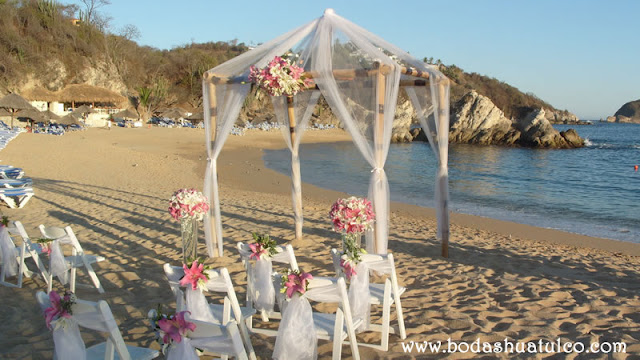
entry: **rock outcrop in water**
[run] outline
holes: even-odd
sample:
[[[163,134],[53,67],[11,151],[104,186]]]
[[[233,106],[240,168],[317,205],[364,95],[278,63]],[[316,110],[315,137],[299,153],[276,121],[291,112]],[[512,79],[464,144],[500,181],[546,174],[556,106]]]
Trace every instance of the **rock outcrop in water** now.
[[[614,115],[607,118],[607,122],[630,123],[640,123],[640,99],[633,101],[629,102],[623,105]]]
[[[574,148],[583,146],[584,142],[573,129],[562,132],[558,132],[551,124],[544,109],[534,110],[522,119],[514,121],[505,117],[503,112],[494,105],[490,99],[472,91],[461,98],[459,102],[454,105],[451,117],[449,138],[450,142],[457,143],[492,145],[517,145],[526,147],[545,148]]]

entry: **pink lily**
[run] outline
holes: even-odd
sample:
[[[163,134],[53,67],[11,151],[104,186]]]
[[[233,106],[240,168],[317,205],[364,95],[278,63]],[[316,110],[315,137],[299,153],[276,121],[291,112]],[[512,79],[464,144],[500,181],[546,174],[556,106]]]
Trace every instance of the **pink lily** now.
[[[350,280],[353,275],[357,275],[356,271],[355,266],[353,266],[352,262],[341,258],[340,263],[341,266],[344,270],[344,272],[348,279]]]
[[[49,298],[51,303],[51,307],[45,309],[45,321],[48,328],[51,329],[51,321],[52,321],[59,317],[71,318],[71,315],[70,315],[62,309],[61,298],[59,294],[55,291],[51,291],[49,294]]]
[[[198,283],[201,279],[205,283],[207,280],[207,276],[203,274],[204,268],[204,264],[198,264],[198,260],[194,260],[190,268],[185,264],[183,264],[184,273],[185,273],[184,277],[180,281],[180,286],[186,286],[187,284],[191,284],[193,290],[196,290],[198,287]]]
[[[288,281],[284,284],[287,288],[286,293],[287,297],[291,298],[296,291],[303,295],[306,291],[307,281],[308,281],[314,278],[310,273],[301,272],[300,275],[294,274],[288,274]]]
[[[193,331],[197,328],[195,324],[186,320],[184,315],[189,311],[183,311],[178,313],[171,319],[163,318],[158,321],[158,326],[165,334],[163,338],[163,343],[168,344],[172,340],[177,343],[181,342],[183,336],[187,335],[187,330]]]
[[[259,260],[262,256],[262,255],[267,254],[267,249],[262,248],[262,245],[258,243],[251,243],[253,244],[249,244],[250,250],[251,248],[252,254],[248,257],[251,259]]]

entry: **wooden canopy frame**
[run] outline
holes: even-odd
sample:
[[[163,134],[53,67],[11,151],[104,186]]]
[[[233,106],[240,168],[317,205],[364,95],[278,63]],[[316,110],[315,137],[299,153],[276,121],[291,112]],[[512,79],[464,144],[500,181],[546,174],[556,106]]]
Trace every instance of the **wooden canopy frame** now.
[[[376,76],[378,100],[380,107],[376,120],[377,128],[375,142],[380,144],[383,140],[384,115],[385,76],[392,70],[391,66],[375,62],[373,68],[356,70],[352,69],[339,69],[333,70],[333,75],[336,80],[348,81],[358,77]],[[216,139],[217,109],[216,86],[226,84],[247,84],[251,83],[246,75],[233,77],[221,76],[208,71],[203,74],[204,83],[208,90],[208,98],[210,106],[209,112],[210,132],[211,139]],[[401,74],[417,78],[412,80],[400,80],[400,87],[414,87],[427,86],[431,76],[427,73],[410,67],[400,67]],[[449,83],[448,78],[444,77],[438,81],[439,91],[438,103],[439,115],[438,127],[442,129],[448,127],[444,114],[448,99],[445,95],[445,89]],[[296,122],[294,112],[293,96],[287,96],[287,114],[290,130],[291,143],[294,144],[296,133]],[[449,214],[445,211],[443,215],[446,225],[442,230],[442,256],[448,259],[449,255],[448,247],[449,241]],[[317,72],[304,72],[303,76],[312,80],[317,76]],[[302,213],[302,206],[301,201],[297,201],[296,210]],[[302,239],[302,231],[296,230],[296,239]],[[317,85],[313,82],[308,89],[317,89]]]

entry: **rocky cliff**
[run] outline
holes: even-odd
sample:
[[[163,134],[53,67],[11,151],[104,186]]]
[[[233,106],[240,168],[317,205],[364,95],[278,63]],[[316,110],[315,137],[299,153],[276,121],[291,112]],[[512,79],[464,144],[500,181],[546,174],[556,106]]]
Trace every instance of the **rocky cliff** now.
[[[584,142],[573,129],[564,132],[559,132],[552,126],[544,109],[536,109],[523,118],[516,120],[507,119],[502,111],[493,104],[490,99],[472,90],[461,99],[453,106],[450,124],[450,132],[449,136],[450,142],[490,145],[515,145],[539,148],[572,148],[584,146]]]
[[[632,123],[640,123],[640,99],[633,101],[629,102],[623,105],[614,115],[607,118],[607,122]]]

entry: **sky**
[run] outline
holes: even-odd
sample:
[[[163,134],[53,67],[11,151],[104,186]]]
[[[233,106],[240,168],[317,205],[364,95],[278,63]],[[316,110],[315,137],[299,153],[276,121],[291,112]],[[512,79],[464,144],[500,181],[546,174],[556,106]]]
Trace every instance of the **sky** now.
[[[534,1],[500,0],[467,0],[449,1],[410,0],[396,3],[373,0],[312,1],[198,0],[167,1],[163,0],[111,0],[111,4],[98,10],[111,18],[111,31],[115,33],[129,23],[140,30],[139,44],[166,50],[191,43],[237,40],[248,45],[262,43],[321,16],[325,8],[333,8],[337,14],[367,29],[419,58],[432,57],[448,65],[454,64],[468,72],[474,72],[501,80],[525,92],[530,92],[559,109],[567,109],[582,119],[595,120],[612,115],[626,102],[640,99],[640,0],[538,0]],[[80,0],[62,1],[82,5]]]

